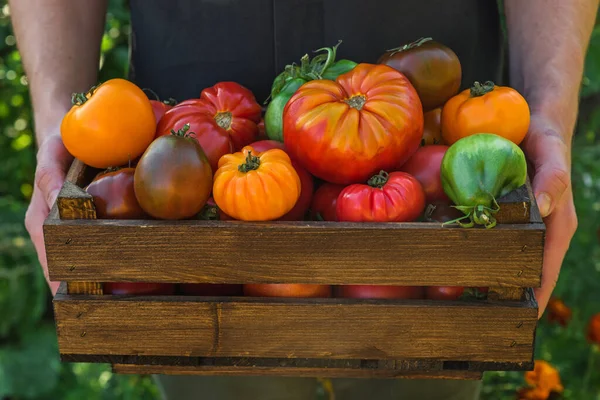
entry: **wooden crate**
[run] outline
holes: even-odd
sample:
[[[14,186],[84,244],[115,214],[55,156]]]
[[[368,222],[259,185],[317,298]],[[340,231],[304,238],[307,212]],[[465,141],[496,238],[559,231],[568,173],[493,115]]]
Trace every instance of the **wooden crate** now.
[[[531,288],[540,287],[545,229],[528,184],[502,198],[498,224],[494,229],[443,227],[438,223],[384,223],[282,222],[257,223],[226,221],[97,220],[92,197],[81,189],[97,171],[75,161],[44,228],[50,279],[63,282],[53,302],[61,357],[64,361],[112,363],[115,372],[214,375],[263,375],[341,377],[377,377],[478,379],[485,370],[531,370],[538,308]],[[104,296],[101,282],[233,283],[390,284],[394,285],[491,287],[487,300],[470,301],[318,299],[176,296]]]

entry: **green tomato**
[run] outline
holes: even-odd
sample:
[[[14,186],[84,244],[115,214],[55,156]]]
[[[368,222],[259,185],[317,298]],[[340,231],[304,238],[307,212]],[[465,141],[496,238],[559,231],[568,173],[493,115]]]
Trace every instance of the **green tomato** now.
[[[356,67],[357,63],[352,61],[343,59],[338,61],[334,63],[325,70],[322,75],[323,79],[332,80],[336,80],[338,76],[339,76],[350,71]]]
[[[443,158],[441,166],[441,178],[444,191],[460,211],[464,213],[465,217],[449,222],[459,222],[462,226],[470,227],[476,224],[491,228],[497,223],[493,215],[500,209],[495,199],[503,196],[525,184],[527,173],[527,165],[523,151],[511,141],[494,134],[482,133],[465,137],[454,143],[447,151]],[[464,219],[469,219],[469,223],[460,223]]]
[[[283,111],[287,103],[300,86],[307,82],[307,81],[298,77],[287,82],[277,95],[273,97],[266,110],[264,119],[265,123],[265,130],[269,139],[283,142]]]

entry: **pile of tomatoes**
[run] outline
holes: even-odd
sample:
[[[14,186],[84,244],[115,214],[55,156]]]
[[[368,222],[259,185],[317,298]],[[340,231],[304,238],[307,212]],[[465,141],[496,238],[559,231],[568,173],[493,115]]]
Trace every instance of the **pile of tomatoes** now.
[[[385,53],[376,64],[326,61],[302,75],[301,83],[291,69],[286,70],[296,85],[277,111],[279,123],[265,131],[263,110],[251,91],[236,82],[221,82],[203,90],[198,98],[179,102],[150,100],[144,91],[128,80],[114,79],[73,97],[73,107],[63,119],[61,129],[63,141],[70,154],[92,167],[102,170],[85,189],[93,196],[98,218],[121,219],[208,219],[254,221],[412,222],[422,220],[445,222],[463,216],[445,192],[440,173],[443,158],[450,145],[467,136],[485,132],[503,137],[518,145],[527,132],[530,117],[526,101],[511,88],[479,83],[460,93],[461,67],[458,58],[450,48],[426,38]],[[327,285],[289,284],[210,285],[198,284],[106,283],[105,293],[168,294],[177,291],[190,294],[301,297],[405,298],[453,299],[486,293],[486,288],[438,287],[414,287],[351,285],[334,288]],[[278,88],[284,88],[287,78],[278,77]],[[326,69],[335,65],[339,73]]]

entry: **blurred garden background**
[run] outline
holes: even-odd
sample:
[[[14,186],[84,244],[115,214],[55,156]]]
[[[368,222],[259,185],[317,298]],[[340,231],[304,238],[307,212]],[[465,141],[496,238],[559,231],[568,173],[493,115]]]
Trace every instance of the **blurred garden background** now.
[[[50,296],[23,223],[24,215],[32,190],[36,152],[27,82],[10,24],[10,10],[5,0],[0,0],[0,170],[2,174],[0,178],[0,399],[92,400],[97,399],[157,399],[157,391],[149,377],[113,375],[106,365],[61,364],[58,357]],[[556,294],[573,312],[565,326],[543,319],[538,330],[536,359],[547,361],[559,371],[564,391],[561,398],[579,400],[600,400],[600,352],[586,340],[586,327],[591,316],[600,312],[600,41],[600,25],[597,25],[591,41],[581,93],[581,111],[573,150],[573,182],[579,227],[567,256]],[[126,76],[128,59],[129,17],[125,0],[111,0],[102,45],[101,80]],[[523,373],[493,373],[486,376],[482,399],[497,400],[514,399],[518,389],[525,385]]]

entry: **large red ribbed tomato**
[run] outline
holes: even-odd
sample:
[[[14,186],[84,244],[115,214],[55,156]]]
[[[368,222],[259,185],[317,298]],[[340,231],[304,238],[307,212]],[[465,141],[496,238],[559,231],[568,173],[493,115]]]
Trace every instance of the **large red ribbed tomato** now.
[[[213,171],[217,171],[219,158],[224,155],[238,151],[255,140],[258,134],[258,124],[261,118],[261,108],[251,91],[234,82],[221,82],[211,87],[203,90],[199,99],[192,99],[184,101],[167,111],[161,119],[157,127],[156,137],[170,134],[172,130],[177,131],[189,123],[191,132],[195,132],[195,137],[209,159]]]
[[[331,183],[346,184],[362,182],[381,170],[389,170],[405,161],[418,149],[423,131],[423,113],[421,103],[414,88],[403,74],[385,65],[360,64],[351,71],[338,77],[336,81],[322,80],[311,81],[301,86],[284,108],[283,132],[285,145],[291,157],[297,160],[312,174]]]

